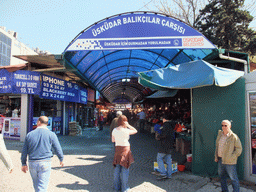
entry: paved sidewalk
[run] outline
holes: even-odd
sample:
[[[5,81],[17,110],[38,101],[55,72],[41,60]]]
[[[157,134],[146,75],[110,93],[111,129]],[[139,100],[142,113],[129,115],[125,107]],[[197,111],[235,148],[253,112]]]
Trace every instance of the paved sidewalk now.
[[[65,165],[62,169],[59,165],[58,157],[54,156],[52,162],[52,170],[50,182],[48,190],[50,192],[82,191],[99,192],[112,192],[113,172],[112,162],[114,153],[114,147],[110,140],[109,132],[106,126],[103,131],[97,132],[95,128],[89,128],[83,131],[83,135],[79,136],[61,136],[59,137],[65,156],[64,161]],[[174,173],[172,180],[157,181],[155,176],[150,173],[153,171],[153,163],[156,159],[157,150],[156,149],[156,142],[152,136],[144,134],[136,134],[130,138],[132,151],[136,162],[131,166],[130,171],[129,183],[131,188],[130,192],[162,192],[166,191],[171,192],[213,192],[221,191],[219,182],[212,181],[208,178],[193,175],[188,172],[184,172]],[[7,148],[14,162],[15,168],[14,172],[11,174],[8,173],[2,162],[0,162],[0,192],[33,192],[32,181],[29,173],[21,173],[20,154],[23,145],[20,141],[5,140]],[[252,192],[254,188],[243,185],[240,192]]]

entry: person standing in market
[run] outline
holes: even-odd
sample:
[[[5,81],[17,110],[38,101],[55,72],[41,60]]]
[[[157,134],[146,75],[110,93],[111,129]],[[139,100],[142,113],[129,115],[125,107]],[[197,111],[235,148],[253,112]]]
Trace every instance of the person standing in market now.
[[[112,142],[115,143],[115,153],[113,163],[114,168],[115,166],[114,173],[114,190],[117,191],[127,192],[129,189],[128,181],[129,175],[129,168],[130,166],[134,161],[131,150],[130,149],[130,145],[129,141],[130,135],[133,135],[137,133],[137,130],[132,126],[128,123],[127,118],[126,116],[122,115],[118,117],[118,127],[114,128],[113,132],[112,133]]]
[[[104,117],[102,112],[100,112],[99,119],[99,131],[102,131],[103,129]]]
[[[25,139],[24,146],[23,146],[21,158],[22,166],[21,170],[25,173],[28,171],[27,160],[27,155],[29,158],[29,170],[33,181],[33,185],[36,192],[46,192],[48,185],[50,177],[51,167],[51,158],[53,157],[52,148],[54,148],[58,157],[60,161],[60,166],[62,167],[64,166],[63,162],[63,158],[64,158],[62,149],[57,137],[55,133],[51,131],[47,128],[48,122],[48,117],[44,116],[40,116],[37,122],[37,128],[34,130],[28,133]]]
[[[161,130],[162,131],[157,134],[156,133],[156,138],[159,142],[158,152],[157,154],[158,172],[154,172],[152,173],[158,175],[157,180],[170,179],[172,174],[172,158],[171,153],[174,148],[174,144],[175,140],[174,135],[175,121],[171,120],[171,116],[169,114],[165,114],[163,117],[163,126]],[[167,165],[167,170],[164,165],[164,161],[165,161]]]
[[[112,139],[112,132],[114,128],[118,127],[118,120],[119,116],[123,115],[122,114],[122,111],[118,111],[116,112],[116,116],[112,121],[110,127],[110,135]]]
[[[218,173],[220,177],[221,181],[221,187],[223,192],[228,192],[227,180],[227,176],[229,176],[231,180],[233,189],[234,192],[239,192],[240,187],[239,180],[237,174],[236,166],[238,157],[241,155],[242,151],[242,147],[241,142],[239,138],[236,134],[231,131],[231,122],[228,120],[223,120],[221,124],[223,130],[219,130],[218,135],[216,140],[215,161],[216,162],[218,162]]]
[[[139,117],[139,131],[140,133],[144,132],[145,123],[146,115],[144,111],[144,109],[141,109],[143,110],[136,115]]]
[[[3,136],[1,132],[1,129],[0,132],[0,157],[7,169],[8,169],[9,173],[12,173],[14,168],[11,157],[10,156],[6,148],[6,146],[4,142]]]

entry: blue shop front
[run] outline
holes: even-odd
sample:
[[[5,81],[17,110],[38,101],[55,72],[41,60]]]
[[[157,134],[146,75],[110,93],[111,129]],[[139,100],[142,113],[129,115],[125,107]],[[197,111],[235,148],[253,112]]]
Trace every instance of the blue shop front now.
[[[77,121],[82,127],[89,121],[87,117],[88,116],[84,111],[88,105],[87,100],[88,94],[87,87],[83,87],[75,83],[71,82],[39,72],[23,70],[18,70],[10,73],[7,69],[0,69],[0,95],[1,99],[0,106],[0,128],[5,138],[12,139],[16,139],[22,141],[24,141],[26,134],[30,131],[36,128],[36,123],[39,116],[44,115],[49,116],[49,121],[48,128],[57,134],[67,135],[69,132],[69,122]]]

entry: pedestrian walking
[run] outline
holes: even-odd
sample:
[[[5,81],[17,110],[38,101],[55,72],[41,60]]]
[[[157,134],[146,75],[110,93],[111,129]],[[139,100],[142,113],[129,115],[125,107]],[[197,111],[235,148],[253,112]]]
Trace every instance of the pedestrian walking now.
[[[160,131],[156,133],[156,138],[159,142],[159,144],[157,156],[158,169],[158,173],[156,173],[154,174],[158,175],[158,180],[166,179],[170,179],[172,174],[172,158],[171,153],[174,148],[174,140],[175,142],[174,133],[175,123],[172,119],[171,121],[171,117],[169,114],[165,114],[163,118],[163,126]],[[166,162],[167,166],[167,168],[165,168],[164,164],[164,160]]]
[[[231,131],[231,122],[228,120],[223,120],[221,124],[223,130],[219,130],[218,135],[216,140],[215,161],[216,162],[218,162],[218,173],[220,177],[221,181],[221,187],[223,192],[228,192],[227,180],[227,176],[229,176],[231,180],[233,189],[233,192],[239,192],[240,187],[239,180],[237,175],[236,166],[238,157],[241,155],[242,151],[242,147],[241,142],[239,138],[236,134]]]
[[[9,173],[12,173],[14,168],[11,157],[10,156],[6,148],[6,145],[5,145],[2,133],[0,133],[0,157],[7,169],[8,169]]]
[[[28,170],[27,161],[27,155],[29,160],[29,170],[33,181],[33,185],[36,192],[46,192],[48,185],[50,177],[51,167],[51,159],[53,156],[52,150],[52,146],[54,148],[58,157],[60,161],[60,166],[63,166],[63,152],[61,146],[55,133],[50,131],[47,127],[48,123],[48,117],[44,116],[40,116],[37,122],[37,128],[27,134],[22,151],[21,159],[22,165],[22,170],[25,174]]]
[[[117,191],[127,192],[129,189],[128,181],[129,175],[129,168],[130,166],[134,161],[131,150],[130,149],[130,145],[129,141],[130,135],[133,135],[137,133],[137,131],[133,126],[129,125],[128,120],[127,122],[127,117],[123,115],[121,115],[118,119],[118,127],[114,128],[113,132],[112,133],[112,140],[115,144],[115,152],[113,164],[115,168],[114,171],[114,190]]]

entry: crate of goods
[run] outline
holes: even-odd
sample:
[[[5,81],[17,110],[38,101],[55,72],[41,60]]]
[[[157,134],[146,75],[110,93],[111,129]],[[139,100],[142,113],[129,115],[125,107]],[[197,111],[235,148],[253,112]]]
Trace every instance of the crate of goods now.
[[[178,171],[178,163],[176,161],[172,161],[172,173],[174,173]],[[154,171],[158,171],[158,163],[156,162],[154,162]],[[167,164],[164,164],[165,168],[167,168]]]

